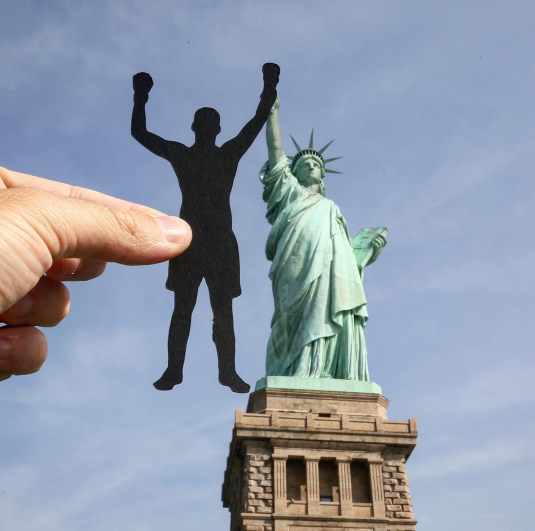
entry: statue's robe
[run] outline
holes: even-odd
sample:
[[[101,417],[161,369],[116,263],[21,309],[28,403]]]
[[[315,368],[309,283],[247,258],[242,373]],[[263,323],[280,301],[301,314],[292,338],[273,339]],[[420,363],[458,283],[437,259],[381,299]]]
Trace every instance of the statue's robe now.
[[[267,164],[261,170],[260,179],[264,185],[263,199],[267,204],[267,218],[272,227],[266,246],[266,256],[272,263],[269,275],[272,281],[275,307],[267,350],[266,366],[268,376],[275,375],[307,377],[325,377],[369,381],[366,348],[363,329],[367,319],[366,302],[361,277],[351,243],[346,221],[334,202],[301,186],[290,170],[286,157],[270,171]]]

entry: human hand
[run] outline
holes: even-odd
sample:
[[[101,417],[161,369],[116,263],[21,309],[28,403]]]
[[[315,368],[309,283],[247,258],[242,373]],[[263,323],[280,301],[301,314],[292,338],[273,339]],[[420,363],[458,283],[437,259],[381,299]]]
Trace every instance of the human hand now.
[[[11,376],[36,372],[45,360],[47,352],[46,338],[35,326],[51,327],[57,325],[68,314],[70,303],[69,293],[63,282],[89,280],[100,276],[104,271],[107,261],[130,265],[152,264],[168,260],[182,253],[191,242],[191,230],[187,223],[176,217],[169,217],[154,209],[125,201],[90,190],[15,172],[0,167],[0,322],[8,325],[0,328],[0,382]]]
[[[141,72],[133,76],[134,102],[146,103],[148,100],[148,95],[154,84],[152,78],[149,73]]]

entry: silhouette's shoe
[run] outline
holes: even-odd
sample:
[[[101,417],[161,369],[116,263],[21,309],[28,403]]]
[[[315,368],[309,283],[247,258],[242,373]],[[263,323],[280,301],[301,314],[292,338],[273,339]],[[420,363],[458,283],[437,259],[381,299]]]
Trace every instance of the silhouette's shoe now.
[[[183,378],[181,373],[179,374],[174,373],[168,369],[166,369],[163,374],[161,378],[157,381],[152,384],[158,390],[163,391],[167,391],[172,390],[174,386],[180,384]]]
[[[250,391],[250,387],[247,383],[242,380],[236,372],[224,375],[222,374],[219,375],[219,380],[220,384],[224,386],[228,386],[233,392],[238,393],[247,393]]]

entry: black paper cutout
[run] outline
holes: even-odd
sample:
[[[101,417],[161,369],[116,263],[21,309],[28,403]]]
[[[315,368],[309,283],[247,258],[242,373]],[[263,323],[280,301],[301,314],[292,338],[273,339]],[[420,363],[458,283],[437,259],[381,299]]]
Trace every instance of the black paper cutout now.
[[[142,72],[133,76],[134,98],[131,131],[133,137],[151,152],[169,161],[177,176],[182,194],[180,216],[190,224],[193,234],[192,244],[184,253],[169,262],[169,272],[166,287],[175,293],[175,306],[169,330],[168,349],[168,367],[154,386],[158,390],[171,390],[173,386],[181,383],[192,314],[196,303],[199,285],[204,277],[208,287],[213,316],[213,339],[217,350],[219,370],[219,382],[237,393],[248,393],[251,387],[240,378],[235,369],[235,341],[232,306],[232,300],[241,294],[238,244],[232,230],[230,196],[239,162],[256,138],[266,122],[277,95],[276,90],[280,72],[279,66],[270,62],[263,65],[264,88],[255,116],[248,122],[237,136],[219,147],[214,143],[220,131],[220,114],[214,109],[205,107],[196,111],[191,128],[195,134],[195,142],[190,148],[178,142],[165,140],[147,130],[145,108],[153,82],[149,74]]]

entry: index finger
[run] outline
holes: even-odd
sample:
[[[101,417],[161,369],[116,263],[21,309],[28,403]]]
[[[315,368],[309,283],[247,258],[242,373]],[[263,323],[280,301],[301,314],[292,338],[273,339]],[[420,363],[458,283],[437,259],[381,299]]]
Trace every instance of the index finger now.
[[[165,214],[155,209],[142,205],[116,198],[93,190],[39,177],[21,173],[0,167],[0,189],[5,188],[13,188],[17,187],[38,189],[50,192],[60,196],[74,198],[105,206],[121,209],[132,210],[146,214],[160,216]]]

